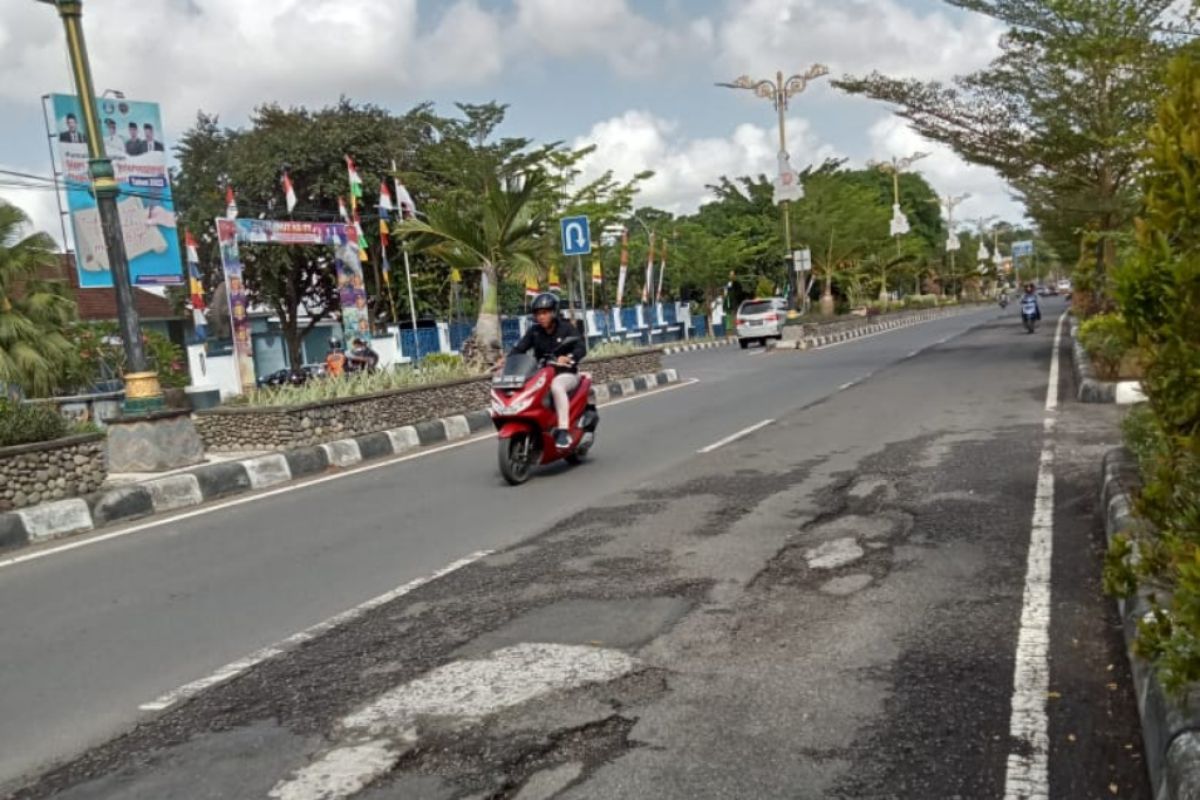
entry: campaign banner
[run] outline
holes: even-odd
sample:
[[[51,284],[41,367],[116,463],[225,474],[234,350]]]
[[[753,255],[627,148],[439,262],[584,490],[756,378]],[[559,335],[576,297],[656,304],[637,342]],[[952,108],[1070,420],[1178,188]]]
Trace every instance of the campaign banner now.
[[[241,385],[245,388],[255,387],[256,381],[251,333],[244,280],[244,269],[240,257],[238,245],[238,226],[234,220],[216,219],[216,226],[229,306],[235,361]]]
[[[357,227],[353,225],[342,226],[346,232],[344,240],[335,246],[335,265],[337,272],[338,288],[345,342],[348,347],[355,337],[369,339],[370,329],[370,317],[364,280],[364,276],[359,256],[358,235]]]
[[[162,137],[161,113],[157,103],[98,97],[100,133],[104,151],[112,161],[119,190],[117,202],[132,283],[136,285],[183,285],[184,277],[167,164],[167,153]],[[90,190],[88,142],[81,109],[75,95],[51,95],[60,168],[64,176],[68,208],[74,234],[77,269],[81,288],[108,288],[114,286],[97,207]]]

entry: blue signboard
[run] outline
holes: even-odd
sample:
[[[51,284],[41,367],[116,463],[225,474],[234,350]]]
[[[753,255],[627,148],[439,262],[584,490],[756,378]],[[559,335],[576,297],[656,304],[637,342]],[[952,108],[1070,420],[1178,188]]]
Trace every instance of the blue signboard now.
[[[561,226],[562,252],[564,256],[579,256],[591,253],[590,231],[588,218],[585,216],[563,217],[560,222]]]
[[[1014,258],[1027,257],[1032,257],[1034,248],[1033,241],[1029,240],[1023,241],[1015,241],[1012,245],[1012,254]]]
[[[136,285],[180,285],[184,282],[181,254],[167,166],[168,156],[163,139],[159,104],[110,98],[98,98],[100,137],[113,166],[119,188],[117,202],[132,282]],[[77,268],[81,288],[110,288],[113,284],[96,203],[90,191],[88,137],[77,98],[72,95],[52,95],[56,142],[74,236]]]

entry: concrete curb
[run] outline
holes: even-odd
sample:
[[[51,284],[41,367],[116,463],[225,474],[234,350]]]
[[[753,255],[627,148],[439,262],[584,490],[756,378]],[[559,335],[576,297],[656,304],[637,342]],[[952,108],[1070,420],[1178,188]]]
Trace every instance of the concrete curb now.
[[[942,319],[977,310],[982,306],[974,305],[937,310],[930,310],[897,320],[884,320],[880,322],[866,324],[849,330],[791,340],[772,341],[768,343],[768,348],[783,350],[810,350],[854,339],[877,334],[896,329],[908,327],[937,319]]]
[[[1147,400],[1138,381],[1134,380],[1116,381],[1105,381],[1097,378],[1089,357],[1077,337],[1078,324],[1073,316],[1070,323],[1072,363],[1077,386],[1077,400],[1086,403],[1104,403],[1131,404]]]
[[[1143,590],[1133,597],[1117,599],[1138,705],[1148,771],[1155,800],[1177,800],[1200,797],[1200,694],[1200,687],[1190,690],[1187,697],[1180,701],[1168,695],[1159,682],[1154,665],[1135,655],[1133,649],[1138,622],[1150,612],[1149,590]],[[1110,545],[1116,535],[1133,533],[1141,523],[1133,516],[1129,487],[1138,484],[1138,470],[1132,458],[1124,448],[1114,448],[1106,453],[1103,460],[1100,497],[1104,511],[1106,536]],[[1136,546],[1129,559],[1137,559]]]
[[[481,410],[459,415],[423,421],[410,426],[239,460],[207,464],[136,484],[115,487],[89,495],[0,513],[0,552],[86,532],[136,518],[198,506],[206,502],[273,487],[295,479],[353,466],[367,461],[401,455],[424,447],[464,440],[493,426],[490,411]],[[625,397],[679,382],[677,370],[670,369],[654,374],[647,374],[593,386],[593,402],[603,403],[614,397]]]
[[[688,343],[677,345],[664,347],[662,350],[663,355],[673,355],[681,353],[715,348],[728,346],[737,340],[727,338],[721,341],[696,343]]]

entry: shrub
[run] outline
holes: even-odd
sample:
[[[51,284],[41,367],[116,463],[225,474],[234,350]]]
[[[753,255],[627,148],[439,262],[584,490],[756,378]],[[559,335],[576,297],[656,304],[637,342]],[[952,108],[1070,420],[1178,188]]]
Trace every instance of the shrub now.
[[[397,389],[428,385],[477,376],[481,374],[456,357],[435,361],[426,356],[419,367],[402,366],[370,373],[358,372],[342,377],[319,377],[299,386],[286,385],[254,389],[230,402],[240,405],[263,406],[290,406],[337,399],[344,399]]]
[[[1101,378],[1114,379],[1118,377],[1122,363],[1134,345],[1123,317],[1118,313],[1105,313],[1096,315],[1084,321],[1079,328],[1079,341],[1092,359]]]
[[[1196,387],[1200,369],[1200,310],[1200,195],[1193,190],[1200,181],[1200,58],[1184,54],[1170,62],[1154,125],[1148,133],[1143,182],[1144,212],[1135,224],[1136,248],[1113,272],[1116,296],[1134,343],[1143,353],[1144,371],[1143,386],[1154,425],[1137,420],[1130,423],[1143,455],[1151,453],[1135,511],[1153,526],[1154,534],[1139,542],[1135,578],[1141,583],[1167,590],[1152,599],[1152,613],[1139,624],[1137,651],[1154,662],[1166,687],[1178,694],[1200,677],[1200,490],[1200,393]]]
[[[423,356],[420,362],[420,368],[425,369],[430,368],[434,369],[449,368],[461,368],[464,363],[462,356],[458,355],[443,353],[434,353]]]
[[[10,446],[54,440],[68,435],[70,426],[53,405],[33,404],[25,404],[0,398],[0,447]]]

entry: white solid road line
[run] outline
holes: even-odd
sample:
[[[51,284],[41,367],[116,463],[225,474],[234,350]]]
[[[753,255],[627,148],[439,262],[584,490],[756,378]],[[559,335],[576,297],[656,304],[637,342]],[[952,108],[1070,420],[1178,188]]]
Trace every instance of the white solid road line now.
[[[772,419],[768,419],[733,434],[697,451],[699,454],[707,454],[770,425],[775,421]]]
[[[373,462],[327,475],[291,483],[278,488],[249,494],[225,501],[200,506],[192,510],[94,535],[78,537],[67,543],[46,547],[1,560],[0,569],[85,547],[225,509],[259,501],[265,498],[351,477],[363,473],[426,457],[473,444],[494,439],[494,433],[490,432],[471,438],[405,455]],[[628,397],[614,399],[599,406],[605,408],[639,400],[694,385],[700,381],[694,378]]]
[[[1045,404],[1044,439],[1039,462],[1019,635],[1016,649],[1010,735],[1017,744],[1016,751],[1008,755],[1005,788],[1005,800],[1029,800],[1049,797],[1049,752],[1047,700],[1049,685],[1049,656],[1054,498],[1055,494],[1054,463],[1054,440],[1058,403],[1059,355],[1063,327],[1066,317],[1066,312],[1059,319],[1053,342],[1053,351]]]
[[[843,391],[856,385],[857,381],[850,381],[843,384],[839,387],[839,391]]]
[[[247,656],[221,667],[209,675],[186,684],[140,706],[142,711],[162,711],[208,688],[232,679],[260,663],[286,652],[339,626],[359,618],[369,611],[409,593],[418,588],[490,555],[493,551],[481,550],[455,561],[427,576],[418,578],[316,624],[277,643],[256,651]]]

